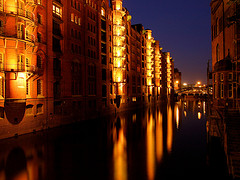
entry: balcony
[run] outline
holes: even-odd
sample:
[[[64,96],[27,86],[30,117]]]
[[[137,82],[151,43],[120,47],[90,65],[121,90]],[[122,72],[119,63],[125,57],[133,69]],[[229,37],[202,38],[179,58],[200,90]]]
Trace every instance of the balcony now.
[[[35,21],[35,17],[33,13],[27,10],[19,8],[15,8],[9,7],[7,6],[5,11],[7,14],[14,15],[19,16],[17,17],[24,19],[22,20],[27,20],[32,22],[33,24]]]

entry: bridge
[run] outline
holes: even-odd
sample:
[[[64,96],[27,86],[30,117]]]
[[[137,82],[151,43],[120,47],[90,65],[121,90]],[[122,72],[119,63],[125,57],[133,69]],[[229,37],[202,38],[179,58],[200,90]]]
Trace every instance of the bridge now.
[[[183,98],[206,98],[208,94],[208,92],[207,87],[185,87],[187,88],[183,88],[180,90],[175,91],[176,96]]]

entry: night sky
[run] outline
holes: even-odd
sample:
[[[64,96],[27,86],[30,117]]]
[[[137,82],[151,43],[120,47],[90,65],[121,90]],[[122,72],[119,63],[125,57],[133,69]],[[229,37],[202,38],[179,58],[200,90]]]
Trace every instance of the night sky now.
[[[160,45],[165,52],[169,51],[174,60],[175,68],[178,68],[182,73],[182,83],[194,83],[198,81],[206,82],[207,61],[211,58],[211,25],[210,0],[139,0],[123,0],[124,4],[132,16],[132,24],[138,24],[140,23],[144,25],[145,29],[149,29],[153,30],[153,35],[155,39],[160,41]]]

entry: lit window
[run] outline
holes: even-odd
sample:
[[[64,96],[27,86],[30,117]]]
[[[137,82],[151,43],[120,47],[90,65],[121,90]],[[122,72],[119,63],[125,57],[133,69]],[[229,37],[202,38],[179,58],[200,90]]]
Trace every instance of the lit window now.
[[[221,83],[220,88],[221,95],[220,93],[222,99],[224,96],[224,87],[223,83]]]
[[[102,7],[101,12],[101,14],[104,18],[105,16],[105,9]]]
[[[71,13],[71,21],[74,22],[74,15],[75,14]]]
[[[78,25],[81,25],[81,18],[78,18]]]
[[[0,0],[0,11],[3,11],[3,0]]]
[[[42,4],[42,0],[37,0],[37,4],[41,5]]]
[[[61,17],[62,17],[62,9],[60,7],[53,5],[53,13],[58,16]]]
[[[78,16],[75,16],[75,23],[78,24]]]
[[[224,79],[224,74],[222,72],[220,75],[220,81],[223,81]]]

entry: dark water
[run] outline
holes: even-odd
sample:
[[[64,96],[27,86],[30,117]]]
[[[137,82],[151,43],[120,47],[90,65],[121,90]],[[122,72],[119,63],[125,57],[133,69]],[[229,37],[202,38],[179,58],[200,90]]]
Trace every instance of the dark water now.
[[[202,101],[190,101],[186,102],[171,104],[164,104],[154,107],[138,110],[138,111],[119,114],[115,117],[111,117],[83,122],[70,126],[52,129],[51,130],[0,141],[0,180],[64,180],[89,180],[95,179],[108,180],[136,180],[173,179],[179,178],[184,179],[217,179],[215,178],[228,179],[225,175],[225,168],[221,154],[218,145],[207,145],[206,118],[206,103]]]

